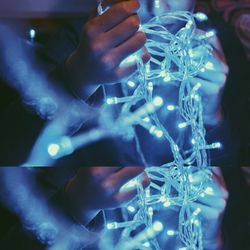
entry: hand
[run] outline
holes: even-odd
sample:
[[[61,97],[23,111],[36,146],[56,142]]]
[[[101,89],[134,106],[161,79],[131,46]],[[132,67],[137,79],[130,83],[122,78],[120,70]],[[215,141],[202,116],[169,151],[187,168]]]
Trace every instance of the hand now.
[[[82,32],[79,46],[76,50],[68,59],[66,63],[66,68],[73,80],[74,86],[79,94],[85,96],[90,94],[99,84],[116,83],[129,76],[136,71],[137,67],[136,62],[129,65],[123,66],[120,65],[125,58],[143,48],[146,41],[146,36],[143,32],[139,32],[140,21],[138,15],[136,14],[140,6],[138,0],[129,0],[125,1],[116,1],[106,12],[99,16],[95,16],[88,21],[84,27]],[[141,57],[144,62],[148,61],[150,56],[144,47]]]
[[[193,78],[192,81],[193,84],[201,83],[202,86],[199,91],[201,95],[203,101],[203,105],[204,111],[203,109],[204,121],[205,125],[211,126],[215,126],[219,124],[223,119],[223,115],[221,106],[221,102],[223,93],[227,79],[227,74],[228,76],[229,71],[223,51],[217,38],[214,38],[210,41],[213,48],[213,54],[209,57],[209,61],[207,65],[202,69],[198,76]],[[196,48],[198,49],[194,49],[193,53],[194,57],[198,57],[202,56],[203,51],[201,47]]]
[[[192,205],[194,211],[199,208],[201,210],[200,215],[202,223],[203,231],[204,249],[210,250],[214,250],[221,249],[223,242],[221,231],[221,227],[222,221],[226,206],[228,197],[228,192],[225,186],[225,183],[220,169],[216,167],[213,167],[213,179],[211,183],[205,192],[203,196],[198,199],[197,202]]]
[[[149,180],[142,167],[127,167],[123,168],[119,167],[84,167],[79,170],[77,175],[69,182],[65,190],[67,204],[69,204],[69,209],[71,213],[77,220],[83,224],[87,224],[90,220],[94,218],[99,211],[103,209],[109,209],[119,207],[131,200],[137,193],[136,187],[129,190],[120,190],[122,186],[132,179],[140,175],[139,179],[145,188],[149,184]]]

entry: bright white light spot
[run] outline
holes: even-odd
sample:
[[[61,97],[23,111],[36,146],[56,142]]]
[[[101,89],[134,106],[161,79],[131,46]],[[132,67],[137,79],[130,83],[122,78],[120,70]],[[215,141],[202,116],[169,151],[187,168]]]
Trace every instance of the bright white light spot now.
[[[163,230],[163,225],[160,221],[156,221],[155,223],[154,221],[153,227],[154,231],[155,231],[159,232]]]
[[[167,233],[168,236],[172,236],[175,235],[175,231],[173,230],[168,230]]]
[[[197,91],[201,88],[202,84],[198,82],[194,87],[193,90],[194,91],[196,92]]]
[[[148,214],[149,216],[153,216],[153,209],[154,208],[150,207],[148,209]]]
[[[210,38],[216,35],[216,34],[215,30],[211,30],[211,31],[206,32],[206,37],[209,38]]]
[[[164,77],[164,82],[168,82],[171,81],[171,77],[169,73],[166,73]]]
[[[32,28],[29,32],[30,39],[34,39],[36,35],[36,31],[33,29]]]
[[[178,127],[181,129],[186,128],[188,124],[185,122],[178,124]]]
[[[153,90],[153,83],[151,82],[149,82],[147,86],[147,88],[151,93]]]
[[[162,138],[163,136],[163,131],[161,130],[156,130],[155,134],[157,138]]]
[[[196,19],[201,22],[209,20],[208,19],[208,17],[205,13],[201,12],[197,12],[195,15]]]
[[[183,248],[179,248],[178,250],[187,250],[187,248],[185,247],[181,247]]]
[[[127,85],[132,88],[134,88],[136,86],[135,82],[131,81],[128,81]]]
[[[138,183],[137,179],[133,179],[131,180],[125,184],[121,187],[120,191],[128,191],[135,188],[135,186],[136,188]]]
[[[150,246],[150,243],[149,242],[145,242],[144,244],[143,242],[143,246],[147,248],[151,247]]]
[[[214,191],[212,187],[207,187],[204,192],[209,195],[214,195]]]
[[[122,65],[130,64],[136,62],[137,58],[138,60],[138,55],[136,54],[132,54],[134,55],[131,55],[124,60],[121,64]]]
[[[60,150],[60,146],[57,144],[50,144],[48,147],[48,151],[49,155],[53,157],[57,155]]]
[[[135,212],[135,208],[132,206],[128,206],[127,208],[129,212],[134,213]]]
[[[188,21],[186,25],[186,28],[189,29],[191,28],[193,23],[191,22],[193,21]]]
[[[222,148],[222,144],[219,142],[215,143],[213,143],[212,146],[213,149],[217,149]]]
[[[168,200],[166,200],[163,205],[165,207],[170,207],[171,206],[171,202]]]
[[[154,7],[157,9],[160,9],[160,0],[156,0],[154,1],[155,5]]]
[[[115,229],[116,226],[115,223],[109,223],[106,225],[107,229],[112,230],[110,229]]]
[[[207,62],[205,66],[205,68],[209,70],[213,70],[214,68],[214,64],[211,62]]]
[[[163,100],[160,96],[158,96],[154,98],[153,101],[154,105],[159,107],[163,105],[164,101]]]
[[[196,143],[195,139],[192,139],[191,142],[194,146]]]
[[[201,213],[201,208],[198,207],[194,212],[193,214],[196,216]]]
[[[114,99],[112,98],[107,98],[106,102],[109,106],[110,105],[114,104]]]
[[[204,192],[200,194],[200,197],[204,198],[205,197],[205,193]]]
[[[150,118],[149,117],[145,117],[144,119],[143,117],[143,121],[149,123],[150,122]]]
[[[171,111],[175,110],[175,106],[173,105],[168,105],[167,108],[167,110]]]

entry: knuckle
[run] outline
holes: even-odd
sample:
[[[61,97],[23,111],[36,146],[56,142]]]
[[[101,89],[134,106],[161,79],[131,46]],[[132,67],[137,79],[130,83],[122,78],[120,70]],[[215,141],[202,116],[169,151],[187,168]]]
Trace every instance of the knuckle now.
[[[143,32],[137,32],[137,36],[138,42],[144,45],[146,43],[147,39],[147,37],[145,33]]]
[[[131,13],[131,9],[129,5],[125,2],[121,2],[119,5],[119,11],[124,15],[130,15]]]
[[[105,182],[101,183],[101,188],[103,192],[103,195],[106,197],[108,197],[112,195],[113,193],[114,195],[114,189],[112,183],[109,181],[103,181]]]
[[[128,21],[130,23],[128,23],[131,28],[135,30],[138,30],[140,26],[140,19],[138,15],[134,15],[130,17]]]
[[[108,71],[114,68],[114,61],[110,55],[106,55],[102,57],[101,60],[101,64],[103,68],[104,71]]]
[[[84,27],[83,29],[84,33],[85,34],[87,38],[91,39],[94,35],[95,34],[95,30],[94,26],[93,21],[89,21]]]
[[[90,46],[90,50],[91,50],[93,54],[97,56],[104,53],[104,48],[102,43],[98,42],[93,42]]]

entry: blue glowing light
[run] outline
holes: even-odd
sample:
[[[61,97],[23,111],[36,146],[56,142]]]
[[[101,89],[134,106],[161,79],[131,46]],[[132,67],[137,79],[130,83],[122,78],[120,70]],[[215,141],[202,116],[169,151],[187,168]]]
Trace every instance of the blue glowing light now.
[[[48,152],[51,157],[55,157],[58,153],[60,150],[60,146],[57,144],[50,144],[48,147]]]
[[[155,221],[153,225],[153,227],[154,231],[155,231],[159,232],[163,230],[163,224],[159,221]]]

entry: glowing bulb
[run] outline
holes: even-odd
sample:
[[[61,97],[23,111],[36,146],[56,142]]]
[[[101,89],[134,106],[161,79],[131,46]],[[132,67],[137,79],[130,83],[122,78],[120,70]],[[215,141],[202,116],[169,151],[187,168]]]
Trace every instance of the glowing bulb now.
[[[137,54],[133,54],[131,55],[121,62],[121,66],[125,66],[132,63],[136,62],[138,58],[138,55]]]
[[[153,101],[154,105],[158,107],[162,106],[164,102],[162,98],[159,96],[158,96],[154,98]]]
[[[161,130],[157,130],[156,129],[155,134],[157,138],[162,138],[163,136],[163,131]]]
[[[167,110],[171,111],[175,110],[175,106],[173,105],[168,105],[167,108]]]
[[[170,82],[171,81],[171,77],[169,73],[165,73],[164,78],[164,82]]]
[[[138,182],[138,180],[137,179],[133,179],[131,180],[125,184],[120,188],[120,191],[128,191],[135,188],[137,186]]]
[[[201,22],[209,20],[208,19],[208,17],[205,13],[201,12],[197,12],[195,15],[195,17],[197,20]]]
[[[213,195],[214,193],[214,191],[212,187],[207,187],[204,192],[209,195]]]
[[[212,144],[212,149],[218,149],[222,148],[222,144],[219,142],[215,143]]]
[[[49,155],[53,157],[57,155],[60,150],[60,146],[57,144],[50,144],[48,147],[48,151]]]
[[[214,64],[211,62],[207,62],[205,66],[206,69],[213,70],[214,68]]]
[[[34,39],[36,35],[36,31],[34,29],[30,29],[29,34],[31,40],[35,40]]]
[[[170,207],[171,206],[171,202],[168,200],[166,200],[163,205],[165,207]]]
[[[117,227],[117,223],[115,222],[113,223],[108,223],[106,226],[108,230],[116,229]]]
[[[215,36],[216,34],[215,30],[211,30],[211,31],[206,32],[206,38],[210,38]]]
[[[149,242],[145,242],[144,244],[143,242],[143,246],[147,248],[151,247],[150,246],[150,243]]]
[[[194,146],[196,143],[195,139],[192,139],[191,142]]]
[[[132,206],[128,206],[127,208],[129,212],[134,213],[135,212],[135,208]]]
[[[149,117],[145,117],[144,119],[143,117],[143,121],[147,123],[151,122],[150,121],[150,118]]]
[[[166,232],[168,236],[174,236],[175,235],[175,231],[173,230],[167,230],[167,232]]]
[[[198,216],[201,212],[201,208],[198,207],[194,212],[193,211],[194,216]]]
[[[131,81],[128,81],[127,85],[132,88],[134,88],[136,86],[135,82]]]
[[[163,225],[160,221],[156,221],[155,223],[154,221],[153,227],[154,231],[155,231],[159,232],[163,230]]]
[[[106,102],[109,106],[110,105],[114,104],[114,98],[107,98]]]
[[[178,127],[181,129],[186,128],[188,124],[185,122],[178,124]]]
[[[147,88],[150,92],[153,92],[153,83],[151,82],[149,82]]]

